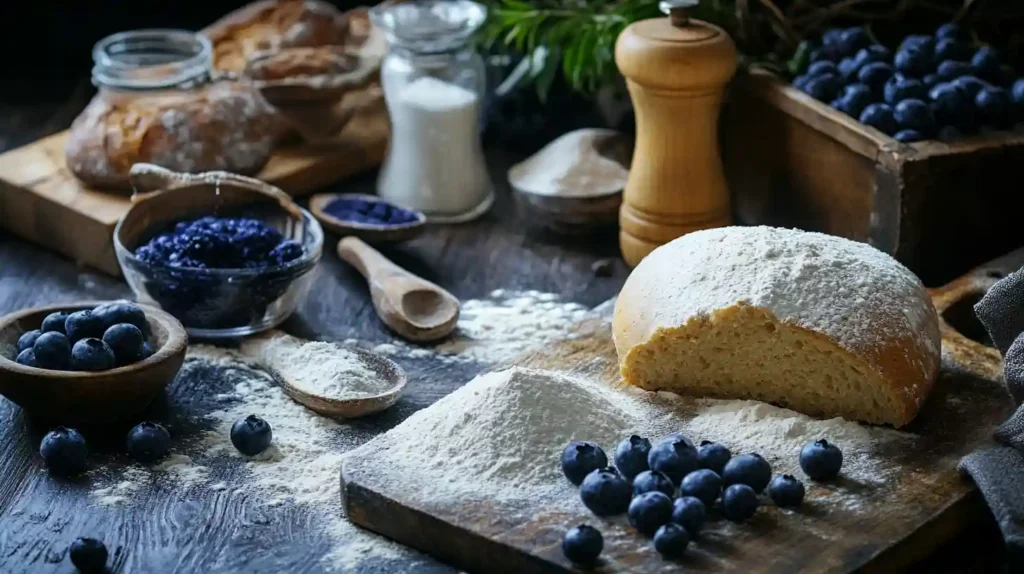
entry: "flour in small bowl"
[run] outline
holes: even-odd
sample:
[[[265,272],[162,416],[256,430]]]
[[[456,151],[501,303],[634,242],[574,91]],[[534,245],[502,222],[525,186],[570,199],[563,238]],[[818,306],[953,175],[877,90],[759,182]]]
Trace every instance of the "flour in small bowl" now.
[[[292,385],[310,394],[336,399],[356,399],[378,395],[388,390],[393,384],[385,375],[374,370],[361,355],[338,344],[319,341],[308,341],[281,333],[276,332],[270,336],[247,340],[240,346],[243,354],[276,371]]]

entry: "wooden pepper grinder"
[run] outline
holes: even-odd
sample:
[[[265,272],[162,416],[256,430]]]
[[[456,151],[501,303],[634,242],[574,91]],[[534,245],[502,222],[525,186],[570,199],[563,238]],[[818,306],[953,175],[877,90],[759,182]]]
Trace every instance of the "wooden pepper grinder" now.
[[[698,4],[698,0],[661,1],[660,7],[669,17],[644,20],[629,25],[617,39],[615,54],[617,66],[626,79],[636,115],[636,142],[629,176],[620,212],[620,245],[625,262],[633,267],[655,248],[689,232],[731,224],[729,196],[719,152],[717,132],[718,116],[726,85],[734,74],[737,61],[736,47],[721,28],[688,17],[687,9]]]

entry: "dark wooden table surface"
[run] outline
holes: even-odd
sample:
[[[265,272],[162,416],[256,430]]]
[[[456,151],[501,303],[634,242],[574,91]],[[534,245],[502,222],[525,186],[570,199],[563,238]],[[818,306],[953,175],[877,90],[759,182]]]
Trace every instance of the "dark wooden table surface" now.
[[[234,501],[224,494],[187,498],[140,495],[126,508],[99,508],[89,501],[87,479],[65,482],[48,477],[36,452],[43,429],[5,399],[0,399],[0,572],[73,572],[65,553],[69,542],[80,536],[101,536],[111,550],[113,572],[318,572],[317,554],[324,551],[322,534],[312,530],[299,512],[261,519],[253,500]],[[497,204],[484,218],[468,224],[435,228],[419,240],[386,251],[396,262],[448,288],[460,298],[482,297],[494,289],[536,289],[593,307],[615,295],[628,273],[618,258],[614,232],[572,241],[531,230],[528,219],[519,214],[501,175],[516,157],[493,149],[488,157],[499,188]],[[64,301],[129,297],[130,289],[120,280],[77,266],[73,262],[0,232],[0,315],[33,305]],[[295,335],[333,340],[352,338],[370,341],[391,340],[374,314],[363,279],[336,257],[329,239],[312,292],[283,328]],[[0,108],[0,150],[9,149],[67,126],[88,95],[84,89],[64,103]],[[484,366],[466,367],[454,376],[425,365],[412,365],[409,378],[420,380],[393,410],[360,423],[368,439],[457,388]],[[990,525],[921,566],[921,572],[990,572],[999,562],[1000,542]],[[197,432],[187,414],[202,410],[202,393],[195,380],[180,380],[171,385],[167,402],[154,408],[177,436]],[[360,564],[359,571],[450,571],[427,557],[404,563]],[[109,434],[98,430],[87,436],[101,461],[116,458],[122,430]],[[366,192],[373,189],[373,173],[333,186],[338,190]],[[614,275],[598,279],[590,269],[594,260],[616,257]]]

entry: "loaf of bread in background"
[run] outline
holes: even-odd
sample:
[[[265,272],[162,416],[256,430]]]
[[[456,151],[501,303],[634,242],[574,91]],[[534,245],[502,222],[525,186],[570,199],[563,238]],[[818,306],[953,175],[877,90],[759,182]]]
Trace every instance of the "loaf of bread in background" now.
[[[72,173],[87,184],[102,189],[129,189],[128,172],[133,164],[139,162],[153,163],[176,171],[187,172],[223,170],[246,175],[257,173],[268,160],[281,127],[274,111],[252,86],[222,80],[194,90],[139,97],[135,95],[101,91],[74,121],[65,147],[66,163]]]
[[[868,245],[823,234],[766,227],[729,227],[696,232],[672,241],[649,254],[630,275],[617,300],[612,330],[623,376],[628,383],[649,390],[667,390],[683,394],[730,399],[756,399],[777,404],[811,415],[904,426],[916,416],[936,377],[940,359],[940,338],[937,315],[925,288],[914,274],[889,256]]]

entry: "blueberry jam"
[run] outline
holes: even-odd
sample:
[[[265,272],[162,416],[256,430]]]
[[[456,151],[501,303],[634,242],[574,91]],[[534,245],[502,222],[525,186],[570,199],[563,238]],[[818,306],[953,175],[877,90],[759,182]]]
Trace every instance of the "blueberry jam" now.
[[[243,217],[233,218],[208,216],[198,219],[179,222],[168,230],[155,236],[135,250],[137,259],[148,265],[146,291],[163,308],[191,328],[218,329],[241,327],[263,320],[269,306],[279,299],[303,270],[288,264],[297,263],[305,254],[304,247],[261,220]],[[226,279],[208,270],[241,269],[260,272]]]
[[[324,212],[331,216],[343,221],[383,226],[396,226],[416,222],[418,218],[415,213],[379,200],[339,197],[327,204],[324,208]]]

